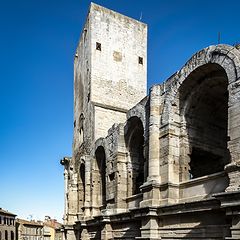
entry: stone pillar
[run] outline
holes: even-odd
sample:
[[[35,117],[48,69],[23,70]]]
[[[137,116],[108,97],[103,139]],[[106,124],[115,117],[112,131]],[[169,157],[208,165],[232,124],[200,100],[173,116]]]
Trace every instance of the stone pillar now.
[[[68,186],[68,211],[67,224],[71,225],[75,224],[75,221],[77,221],[78,205],[78,194],[77,177],[77,173],[74,173],[72,169],[69,174],[71,175]]]
[[[90,211],[91,201],[91,165],[90,156],[86,156],[85,161],[85,194],[84,211],[84,219],[86,219],[90,217],[91,215]]]
[[[68,207],[68,203],[69,199],[68,200],[69,194],[69,180],[68,182],[69,174],[69,163],[71,159],[72,158],[65,157],[64,158],[60,160],[60,164],[64,166],[64,224],[68,224],[68,211],[69,211]]]
[[[68,196],[67,198],[68,194],[68,172],[66,168],[64,170],[64,186],[65,184],[64,189],[65,187],[64,193],[65,197],[64,195],[64,224],[67,224],[67,220],[68,206]]]
[[[108,217],[104,217],[104,220],[103,218],[102,223],[104,223],[104,226],[101,232],[101,240],[109,240],[113,239],[112,230],[111,224],[110,223],[110,219]]]
[[[79,239],[84,240],[90,240],[90,237],[87,229],[86,224],[81,224],[82,231],[81,232],[81,238]]]
[[[140,204],[141,207],[154,206],[159,205],[160,201],[160,187],[159,189],[161,179],[160,178],[160,150],[159,137],[160,117],[162,105],[160,100],[161,92],[161,85],[154,85],[150,90],[150,99],[149,134],[149,151],[148,174],[147,181],[141,186],[141,190],[143,194],[143,200]]]
[[[232,225],[230,229],[231,233],[231,238],[227,238],[230,239],[240,239],[240,211],[239,209],[237,210],[231,210],[227,211],[227,215],[231,216],[232,220]]]
[[[101,182],[99,170],[97,166],[96,159],[93,157],[91,157],[91,161],[90,167],[91,171],[90,175],[91,177],[90,185],[90,203],[91,211],[90,213],[91,217],[94,217],[101,214],[100,205],[102,201],[101,188]]]
[[[240,191],[229,191],[231,192],[226,192],[214,194],[213,196],[221,202],[221,209],[225,209],[227,218],[229,223],[231,223],[230,228],[227,234],[226,235],[225,239],[233,240],[238,239],[240,239],[240,195]]]
[[[229,139],[228,144],[228,148],[230,152],[231,158],[231,163],[226,166],[225,169],[228,174],[229,178],[229,186],[226,190],[226,192],[235,191],[236,191],[240,190],[240,185],[239,181],[240,175],[240,113],[239,108],[240,110],[240,104],[239,100],[240,96],[240,82],[238,81],[239,82],[234,82],[229,85],[228,88],[229,92],[228,123],[228,137]]]
[[[117,159],[117,169],[115,179],[116,177],[116,189],[115,202],[117,210],[122,211],[122,210],[127,208],[126,200],[125,200],[127,197],[127,182],[128,184],[127,178],[128,174],[126,165],[127,165],[126,157],[126,153],[124,152],[118,152]]]
[[[147,216],[142,219],[141,236],[142,237],[138,237],[138,239],[155,240],[160,239],[159,236],[158,231],[159,233],[158,215],[157,217],[156,209],[150,209],[150,210]]]
[[[232,221],[232,225],[230,229],[231,235],[231,237],[226,238],[229,239],[240,239],[240,210],[239,208],[234,210],[233,209],[229,209],[226,211],[226,215],[229,217],[231,217]]]
[[[160,85],[155,85],[151,88],[150,93],[150,107],[149,128],[149,162],[148,177],[147,181],[150,182],[154,181],[155,182],[160,182],[160,178],[159,173],[160,173],[159,168],[160,168],[159,157],[160,148],[159,143],[159,134],[160,114],[161,107],[160,100]]]
[[[228,173],[229,181],[229,185],[226,189],[225,191],[228,192],[232,192],[239,191],[240,189],[240,180],[239,182],[240,176],[240,165],[237,165],[239,164],[233,162],[233,163],[228,164],[225,168],[226,172]]]
[[[66,240],[77,240],[76,237],[73,227],[69,225],[66,230]]]

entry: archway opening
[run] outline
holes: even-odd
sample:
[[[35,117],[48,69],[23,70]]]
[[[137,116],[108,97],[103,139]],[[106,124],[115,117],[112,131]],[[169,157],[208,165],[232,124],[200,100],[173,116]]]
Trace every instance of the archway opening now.
[[[104,148],[101,146],[99,146],[96,151],[95,153],[97,166],[97,176],[99,184],[99,204],[101,204],[101,207],[105,207],[106,205],[106,157]]]
[[[80,207],[84,207],[85,197],[86,193],[85,195],[85,164],[83,163],[81,163],[79,172],[80,178],[79,185],[80,197],[79,195],[80,203]]]
[[[85,201],[85,165],[83,162],[80,167],[80,176],[82,185],[83,193],[83,201]]]
[[[224,166],[230,161],[230,156],[227,144],[228,140],[228,78],[223,68],[216,64],[206,64],[192,72],[182,85],[179,92],[181,124],[181,164],[182,172],[181,180],[186,180],[190,178],[195,178],[219,172],[224,170]]]
[[[133,117],[128,120],[128,128],[126,136],[130,160],[128,170],[129,188],[129,195],[133,195],[139,193],[140,193],[140,186],[143,184],[146,177],[144,171],[144,166],[145,162],[144,155],[144,130],[142,122],[138,117]]]

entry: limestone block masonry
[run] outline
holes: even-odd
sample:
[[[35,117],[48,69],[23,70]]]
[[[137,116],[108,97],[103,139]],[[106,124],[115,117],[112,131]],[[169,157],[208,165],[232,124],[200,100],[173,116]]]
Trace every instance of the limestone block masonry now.
[[[192,56],[182,68],[163,83],[152,86],[148,96],[146,92],[147,58],[147,25],[143,23],[92,3],[81,36],[74,59],[74,119],[73,156],[62,158],[61,163],[64,167],[65,195],[64,232],[66,240],[113,239],[140,239],[144,240],[163,239],[240,239],[240,55],[239,46],[232,46],[223,44],[204,48]]]

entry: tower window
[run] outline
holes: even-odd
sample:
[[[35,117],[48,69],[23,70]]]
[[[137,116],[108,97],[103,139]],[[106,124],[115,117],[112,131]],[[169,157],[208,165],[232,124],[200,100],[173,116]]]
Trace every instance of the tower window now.
[[[142,65],[143,65],[143,58],[142,57],[138,57],[138,63]]]
[[[102,51],[101,50],[101,43],[97,42],[96,43],[96,50]]]
[[[114,172],[110,174],[109,173],[109,177],[110,181],[113,181],[115,178],[115,173]]]

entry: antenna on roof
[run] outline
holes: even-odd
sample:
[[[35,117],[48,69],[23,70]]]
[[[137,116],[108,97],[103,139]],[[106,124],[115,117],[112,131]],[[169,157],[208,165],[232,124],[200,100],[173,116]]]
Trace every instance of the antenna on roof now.
[[[221,32],[218,32],[218,44],[220,44],[221,36]]]
[[[141,21],[142,19],[142,11],[141,11],[139,20]]]

